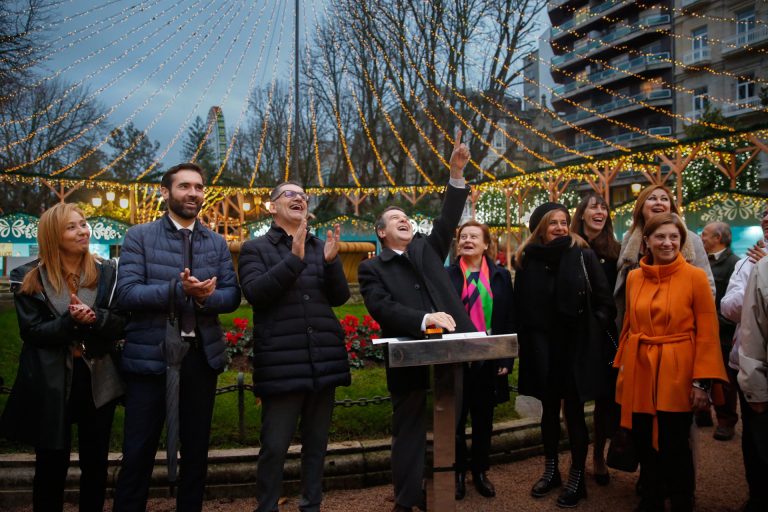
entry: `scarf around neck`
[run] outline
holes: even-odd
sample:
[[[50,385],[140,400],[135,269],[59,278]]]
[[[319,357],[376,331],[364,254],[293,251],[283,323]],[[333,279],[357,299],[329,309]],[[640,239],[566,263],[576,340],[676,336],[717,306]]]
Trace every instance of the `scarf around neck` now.
[[[459,258],[459,263],[463,278],[463,283],[461,297],[462,302],[474,326],[480,331],[491,332],[491,326],[493,302],[493,295],[490,283],[490,271],[485,257],[483,256],[480,271],[474,273],[467,265],[463,258]]]

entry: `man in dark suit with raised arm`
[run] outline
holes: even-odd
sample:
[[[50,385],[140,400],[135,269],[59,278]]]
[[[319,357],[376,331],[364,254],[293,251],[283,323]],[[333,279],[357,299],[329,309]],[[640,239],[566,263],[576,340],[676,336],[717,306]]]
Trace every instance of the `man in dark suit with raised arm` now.
[[[367,308],[375,320],[380,324],[385,337],[421,337],[426,326],[437,326],[445,331],[471,332],[475,329],[451,283],[444,265],[469,192],[463,176],[463,170],[470,157],[467,146],[461,143],[461,131],[457,135],[450,161],[450,177],[440,215],[434,220],[432,232],[428,236],[414,234],[408,215],[400,208],[388,207],[376,221],[375,229],[382,246],[381,254],[360,264],[358,275],[362,294]],[[429,367],[393,368],[387,367],[387,382],[393,406],[392,429],[393,434],[391,463],[395,496],[394,512],[411,510],[415,506],[423,507],[424,501],[422,486],[426,445],[426,393],[429,386]]]

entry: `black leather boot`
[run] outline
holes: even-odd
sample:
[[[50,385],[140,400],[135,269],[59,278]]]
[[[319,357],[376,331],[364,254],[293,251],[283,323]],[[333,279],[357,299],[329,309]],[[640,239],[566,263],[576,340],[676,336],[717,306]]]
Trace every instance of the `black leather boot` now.
[[[542,476],[534,485],[531,490],[531,495],[537,498],[545,496],[547,494],[553,489],[561,485],[562,482],[558,467],[556,458],[545,458],[545,469]]]
[[[571,468],[569,474],[568,480],[563,490],[557,500],[557,506],[563,508],[573,508],[577,506],[579,501],[587,497],[585,481],[585,473],[583,468],[579,469]]]
[[[465,481],[466,475],[464,471],[460,472],[455,472],[455,500],[461,500],[465,497],[466,491],[466,486]]]
[[[495,488],[492,482],[488,478],[485,472],[473,472],[473,482],[475,487],[479,494],[483,496],[488,498],[495,497]]]

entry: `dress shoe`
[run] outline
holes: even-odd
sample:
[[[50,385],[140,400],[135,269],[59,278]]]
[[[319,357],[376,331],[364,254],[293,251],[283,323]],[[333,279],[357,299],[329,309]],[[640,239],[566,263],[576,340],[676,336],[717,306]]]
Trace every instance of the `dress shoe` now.
[[[473,472],[473,482],[476,489],[479,494],[483,496],[488,498],[495,497],[495,488],[492,482],[488,478],[486,472]]]
[[[734,436],[735,432],[734,431],[734,427],[730,426],[718,426],[715,430],[713,436],[715,440],[723,441],[727,441],[731,440]]]
[[[465,484],[466,474],[463,472],[455,472],[455,500],[461,500],[465,497],[466,493],[466,482]]]
[[[557,467],[557,459],[545,459],[545,470],[542,476],[534,485],[531,490],[531,495],[537,498],[542,497],[549,493],[553,489],[562,484],[561,476]]]
[[[585,480],[584,469],[577,469],[571,468],[568,480],[564,488],[558,498],[556,503],[558,507],[565,508],[573,508],[577,506],[579,501],[587,497]]]

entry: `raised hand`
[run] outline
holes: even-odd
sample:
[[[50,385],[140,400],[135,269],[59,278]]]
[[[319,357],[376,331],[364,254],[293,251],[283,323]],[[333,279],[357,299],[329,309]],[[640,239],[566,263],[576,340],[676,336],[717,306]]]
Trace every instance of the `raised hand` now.
[[[333,230],[328,230],[324,247],[324,258],[326,262],[331,262],[337,255],[339,250],[340,236],[340,224],[335,224]]]
[[[305,252],[305,245],[307,226],[307,219],[303,218],[297,230],[293,235],[292,248],[292,253],[298,257],[299,259],[303,260]]]
[[[761,259],[766,255],[764,248],[765,248],[765,242],[762,240],[760,240],[747,250],[746,254],[751,262],[755,263]]]
[[[450,159],[450,172],[451,178],[459,179],[463,177],[463,171],[470,158],[470,151],[466,144],[461,142],[462,136],[462,131],[458,129],[454,145],[454,147]]]

